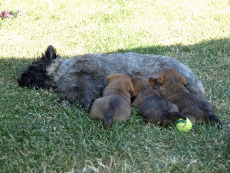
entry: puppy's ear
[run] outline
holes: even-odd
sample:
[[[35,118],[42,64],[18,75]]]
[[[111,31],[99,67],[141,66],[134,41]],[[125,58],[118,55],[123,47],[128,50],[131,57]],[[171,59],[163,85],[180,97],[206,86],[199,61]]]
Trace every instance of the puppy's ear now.
[[[135,87],[134,91],[130,94],[134,97],[137,97],[135,96],[139,95],[140,91],[140,89],[136,87]]]
[[[158,72],[156,72],[152,74],[146,77],[148,78],[145,79],[147,79],[150,80],[148,79],[156,80],[160,77],[162,73]]]
[[[156,72],[150,76],[147,77],[147,79],[149,83],[151,86],[152,87],[157,83],[161,83],[161,74],[163,73],[157,72]]]
[[[158,84],[159,82],[162,86],[163,85],[168,81],[167,76],[164,72],[158,80]]]
[[[108,82],[109,83],[116,78],[117,75],[115,74],[113,74],[106,77],[106,78]]]
[[[137,89],[137,85],[135,86],[136,83],[136,80],[137,80],[137,76],[134,76],[131,78],[131,82],[133,86],[133,92],[131,94],[133,97],[136,97],[139,94],[139,90]],[[134,86],[135,86],[135,87]]]
[[[153,79],[151,77],[148,81],[148,83],[149,83],[151,87],[153,87],[157,81],[157,79]]]
[[[128,82],[127,83],[127,87],[128,91],[132,94],[134,91],[133,83],[130,81]]]
[[[184,85],[188,84],[187,83],[186,79],[183,77],[185,76],[179,75],[180,83]]]

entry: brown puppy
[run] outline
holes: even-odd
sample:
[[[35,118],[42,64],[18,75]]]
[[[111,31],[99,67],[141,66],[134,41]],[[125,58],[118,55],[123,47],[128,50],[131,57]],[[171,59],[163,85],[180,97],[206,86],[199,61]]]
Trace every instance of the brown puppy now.
[[[153,89],[152,88],[154,84],[152,81],[149,81],[140,76],[134,76],[133,78],[132,76],[132,81],[134,88],[133,96],[137,98],[134,99],[133,105],[137,107],[140,111],[140,115],[148,121],[148,122],[163,125],[168,125],[173,122],[177,121],[180,118],[187,119],[184,115],[180,113],[177,106],[176,105],[169,102],[165,99],[161,97],[157,90]]]
[[[131,111],[131,94],[129,94],[133,92],[133,85],[131,81],[131,78],[124,74],[120,73],[116,74],[113,74],[105,78],[108,80],[108,85],[105,89],[102,98],[98,98],[93,104],[91,109],[90,116],[94,118],[104,119],[104,124],[105,128],[109,127],[109,126],[114,120],[123,121],[128,119],[130,115]]]
[[[198,120],[205,121],[209,120],[213,122],[218,124],[218,128],[220,129],[222,128],[222,124],[216,115],[215,115],[213,106],[201,96],[199,96],[189,92],[185,87],[187,83],[184,77],[175,70],[173,69],[165,69],[161,75],[157,80],[160,85],[160,93],[162,97],[175,104],[178,106],[180,112],[190,119],[193,124]]]

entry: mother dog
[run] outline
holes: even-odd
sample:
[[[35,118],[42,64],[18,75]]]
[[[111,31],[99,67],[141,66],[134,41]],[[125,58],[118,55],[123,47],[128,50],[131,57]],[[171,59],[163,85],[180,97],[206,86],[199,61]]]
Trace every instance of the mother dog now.
[[[175,59],[170,57],[151,54],[139,54],[130,52],[126,53],[98,54],[88,54],[81,56],[77,56],[72,59],[65,59],[56,54],[54,47],[50,45],[42,56],[42,57],[33,62],[21,75],[18,81],[19,86],[40,89],[38,88],[48,89],[52,87],[60,94],[60,101],[66,101],[72,104],[78,100],[81,107],[86,109],[89,108],[93,101],[100,96],[107,83],[105,77],[114,73],[124,73],[131,76],[132,75],[139,72],[144,73],[150,73],[167,68],[171,68],[175,69],[185,77],[187,81],[186,87],[190,92],[201,95],[204,94],[204,89],[200,81],[196,78],[191,70],[185,65]]]

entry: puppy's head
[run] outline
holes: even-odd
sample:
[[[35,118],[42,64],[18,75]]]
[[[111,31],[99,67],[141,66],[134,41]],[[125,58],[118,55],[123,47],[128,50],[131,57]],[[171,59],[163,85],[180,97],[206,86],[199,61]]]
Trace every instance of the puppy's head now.
[[[113,74],[106,77],[107,80],[109,84],[113,82],[114,81],[118,81],[118,85],[121,85],[118,87],[124,88],[122,89],[127,89],[129,93],[133,93],[134,89],[133,87],[133,83],[131,82],[131,78],[128,76],[122,73],[116,73],[118,74]]]
[[[150,80],[153,81],[154,81],[160,84],[161,85],[163,85],[167,83],[182,83],[180,84],[186,85],[187,83],[186,79],[179,73],[177,71],[173,69],[164,69],[161,74],[158,74],[160,75],[154,77],[150,77]]]
[[[132,82],[134,87],[134,91],[132,95],[135,97],[138,95],[139,95],[140,92],[145,89],[153,86],[155,84],[152,82],[150,82],[144,78],[140,76],[135,76],[133,77],[132,78]]]
[[[51,84],[50,85],[50,80],[46,73],[46,68],[51,64],[53,59],[55,59],[57,55],[55,49],[50,45],[47,49],[45,53],[46,54],[42,54],[42,58],[39,59],[34,62],[22,73],[20,78],[18,80],[18,84],[20,87],[24,87],[25,86],[29,88],[37,88],[35,89],[44,88],[49,88]]]

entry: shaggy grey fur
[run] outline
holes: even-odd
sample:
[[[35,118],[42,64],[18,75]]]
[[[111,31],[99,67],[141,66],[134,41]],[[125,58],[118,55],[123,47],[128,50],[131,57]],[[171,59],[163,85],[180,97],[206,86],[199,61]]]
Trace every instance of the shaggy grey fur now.
[[[171,68],[175,69],[185,77],[187,81],[187,89],[191,92],[195,94],[204,95],[204,89],[200,81],[196,78],[191,69],[177,60],[173,58],[167,56],[163,56],[151,54],[139,54],[131,52],[125,53],[99,54],[88,54],[81,56],[76,56],[71,59],[65,59],[61,57],[56,55],[55,49],[51,46],[49,46],[46,51],[46,57],[42,57],[45,59],[50,59],[49,55],[52,55],[53,59],[52,62],[47,65],[46,74],[49,78],[50,82],[50,86],[54,87],[61,94],[60,101],[64,101],[65,100],[71,103],[75,103],[76,100],[79,100],[80,105],[84,108],[89,108],[92,103],[96,98],[100,96],[107,83],[105,77],[114,73],[122,73],[126,74],[130,76],[137,72],[150,73],[167,68]]]

